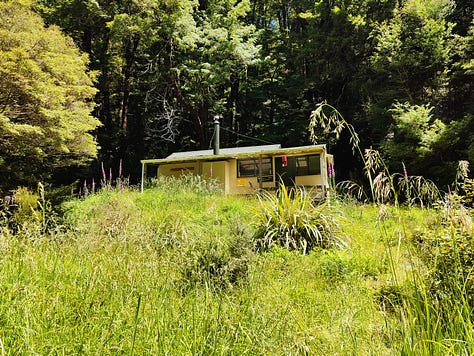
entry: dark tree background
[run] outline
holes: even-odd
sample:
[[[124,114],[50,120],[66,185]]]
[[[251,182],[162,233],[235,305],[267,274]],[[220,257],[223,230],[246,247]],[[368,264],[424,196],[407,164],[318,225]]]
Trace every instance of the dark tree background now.
[[[344,0],[299,1],[267,0],[166,0],[38,0],[34,7],[48,25],[58,25],[90,59],[89,70],[98,72],[94,114],[103,125],[95,132],[100,147],[98,157],[86,170],[57,170],[54,178],[58,184],[99,175],[100,161],[108,167],[116,167],[122,159],[125,172],[133,183],[139,177],[140,159],[162,157],[174,151],[208,148],[212,132],[212,117],[218,114],[223,120],[222,146],[255,145],[265,141],[289,146],[309,144],[308,121],[317,104],[325,100],[337,108],[359,133],[362,147],[379,148],[391,169],[400,171],[403,162],[411,174],[422,174],[443,186],[452,180],[458,160],[474,160],[474,21],[474,2],[465,0]],[[358,178],[361,167],[352,153],[348,139],[322,136],[321,143],[327,143],[336,157],[339,178]]]

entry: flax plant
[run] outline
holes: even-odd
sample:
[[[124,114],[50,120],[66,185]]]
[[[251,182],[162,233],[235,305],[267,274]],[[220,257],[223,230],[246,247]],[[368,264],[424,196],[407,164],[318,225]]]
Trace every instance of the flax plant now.
[[[326,204],[314,205],[310,193],[300,187],[289,189],[280,181],[278,192],[273,194],[264,190],[259,197],[262,210],[257,219],[257,248],[266,250],[277,244],[289,250],[299,250],[304,254],[317,247],[327,248],[332,247],[346,247],[347,243],[337,235],[340,231],[338,225],[326,208]]]

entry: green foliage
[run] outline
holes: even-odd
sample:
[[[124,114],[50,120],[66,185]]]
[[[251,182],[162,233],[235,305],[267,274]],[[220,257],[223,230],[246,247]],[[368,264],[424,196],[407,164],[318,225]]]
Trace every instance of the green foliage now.
[[[42,234],[49,234],[53,235],[62,232],[61,218],[58,213],[54,208],[48,196],[42,183],[38,183],[36,193],[25,187],[17,188],[10,199],[9,204],[4,204],[0,211],[3,223],[8,230],[19,238],[30,238],[29,232],[35,230],[38,236]]]
[[[253,251],[252,241],[247,234],[238,236],[232,235],[231,239],[223,240],[218,237],[211,236],[210,240],[201,240],[191,243],[184,247],[183,252],[183,261],[181,265],[181,278],[178,284],[183,292],[187,293],[191,291],[195,288],[204,287],[213,291],[224,291],[229,288],[236,288],[245,284],[248,275],[249,261],[252,255]]]
[[[465,179],[462,184],[462,189],[464,193],[462,196],[461,200],[463,204],[464,205],[470,208],[474,208],[474,179]]]
[[[340,232],[337,224],[327,209],[325,204],[315,205],[312,200],[310,192],[306,192],[302,187],[290,189],[281,183],[276,194],[263,191],[260,197],[262,212],[258,214],[256,223],[257,229],[256,236],[258,249],[266,250],[275,245],[282,246],[290,250],[298,250],[305,253],[318,247],[326,248],[333,247],[345,247],[346,243],[342,237],[338,236]]]
[[[411,105],[408,103],[396,103],[391,110],[392,114],[393,122],[392,128],[388,135],[388,139],[383,147],[387,155],[398,162],[403,161],[410,162],[409,168],[413,168],[419,171],[425,166],[424,162],[429,156],[433,154],[438,143],[445,130],[446,126],[441,120],[432,118],[432,112],[433,108],[426,105]]]
[[[450,228],[463,226],[461,213],[438,215],[441,211],[424,209],[385,207],[383,212],[376,206],[331,201],[339,215],[338,222],[345,233],[351,236],[351,249],[314,250],[306,255],[275,245],[265,253],[254,253],[253,248],[255,210],[260,208],[255,197],[232,197],[206,190],[202,182],[186,183],[179,181],[158,184],[142,193],[130,189],[102,191],[68,203],[66,218],[68,229],[41,231],[29,223],[20,237],[2,226],[0,233],[0,259],[2,292],[0,296],[1,335],[5,353],[47,353],[53,348],[67,353],[90,352],[109,353],[250,354],[398,354],[468,353],[472,349],[469,298],[458,283],[456,289],[443,288],[446,296],[431,293],[435,287],[428,278],[434,265],[433,255],[453,245],[427,245],[430,236],[449,234]],[[445,282],[458,264],[445,258]],[[417,238],[420,256],[415,255],[409,244]]]
[[[328,283],[333,283],[350,282],[351,280],[368,279],[375,279],[380,275],[388,272],[388,267],[385,261],[375,260],[373,256],[356,255],[346,250],[336,250],[334,251],[325,251],[318,260],[319,264],[320,274]]]
[[[437,221],[431,221],[430,226],[414,235],[414,240],[418,245],[421,257],[430,268],[428,279],[431,290],[437,298],[451,297],[455,282],[456,286],[462,285],[469,295],[474,287],[471,276],[474,268],[474,246],[472,237],[472,217],[466,209],[454,199],[448,197],[443,206],[443,213]],[[474,300],[468,299],[469,303],[474,305]]]
[[[13,218],[16,224],[22,226],[30,221],[37,221],[38,217],[38,206],[39,198],[38,194],[33,193],[29,189],[24,187],[19,187],[14,193],[14,200],[17,207],[16,211],[14,211]]]
[[[90,113],[93,107],[91,100],[97,90],[92,87],[95,74],[87,70],[88,58],[79,52],[70,39],[64,36],[57,27],[51,26],[46,28],[40,17],[30,10],[31,3],[27,1],[9,1],[0,3],[0,13],[3,19],[0,29],[2,40],[0,44],[0,108],[0,149],[2,153],[0,168],[3,176],[9,178],[0,183],[5,188],[12,188],[12,184],[23,182],[33,185],[40,179],[52,174],[53,169],[65,166],[83,164],[96,155],[96,143],[90,132],[100,124]]]
[[[404,293],[397,299],[397,312],[402,323],[401,334],[403,342],[401,352],[408,354],[422,354],[426,355],[439,354],[468,354],[472,352],[474,345],[472,334],[472,274],[473,268],[472,221],[470,216],[457,200],[448,197],[440,210],[426,218],[424,222],[407,235],[414,246],[411,251],[409,279],[402,284],[394,284],[398,288],[403,288]]]
[[[442,87],[446,80],[446,72],[451,53],[451,34],[453,25],[445,21],[452,8],[452,1],[435,1],[436,6],[426,1],[410,0],[405,2],[394,18],[388,21],[381,26],[376,38],[377,42],[376,49],[372,57],[372,62],[376,70],[384,74],[393,86],[394,92],[388,94],[396,95],[393,99],[416,101],[425,100],[430,97],[436,100],[440,92],[435,91]]]

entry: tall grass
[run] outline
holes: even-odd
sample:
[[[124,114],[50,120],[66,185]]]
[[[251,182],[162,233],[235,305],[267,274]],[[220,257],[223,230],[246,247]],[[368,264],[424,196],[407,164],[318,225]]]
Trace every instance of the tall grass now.
[[[366,150],[364,156],[358,144],[358,138],[355,130],[335,108],[322,102],[312,114],[309,128],[313,136],[317,125],[321,126],[326,133],[333,132],[338,136],[345,127],[349,132],[354,148],[361,156],[369,181],[372,200],[380,206],[379,222],[386,241],[392,273],[392,282],[381,290],[379,296],[383,309],[390,305],[389,311],[395,311],[401,323],[401,329],[394,328],[394,337],[401,340],[399,351],[403,354],[412,355],[456,355],[473,353],[473,318],[471,310],[474,306],[472,276],[474,265],[474,251],[471,213],[465,209],[471,193],[468,176],[468,163],[461,160],[454,184],[454,194],[450,193],[443,198],[434,184],[422,177],[409,177],[404,168],[404,174],[397,180],[397,174],[390,174],[379,153],[373,150]],[[398,205],[400,196],[404,198],[408,206],[415,204],[441,207],[436,212],[436,218],[429,221],[434,226],[426,227],[413,234],[415,238],[410,239],[410,226],[412,222],[408,223],[402,219],[403,212]],[[390,242],[393,229],[387,226],[386,209],[385,203],[394,201],[397,219],[401,229],[398,238],[397,249],[393,250]],[[347,182],[340,184],[347,196],[360,198],[366,196],[361,186]],[[400,262],[404,260],[400,253],[404,244],[409,257],[404,268],[400,268]],[[464,190],[464,198],[458,198],[458,190]]]
[[[20,234],[7,228],[0,233],[0,321],[0,335],[6,355],[23,354],[177,354],[181,355],[266,354],[278,355],[301,354],[389,354],[398,348],[397,342],[387,343],[393,318],[387,323],[373,295],[388,275],[387,260],[375,227],[374,210],[358,206],[340,206],[345,217],[340,226],[352,237],[351,248],[324,252],[316,249],[304,255],[275,246],[264,252],[255,252],[253,248],[255,208],[259,201],[253,197],[229,197],[213,191],[205,193],[191,186],[181,190],[170,185],[160,184],[141,193],[128,189],[113,191],[107,190],[68,203],[61,230],[25,228]]]

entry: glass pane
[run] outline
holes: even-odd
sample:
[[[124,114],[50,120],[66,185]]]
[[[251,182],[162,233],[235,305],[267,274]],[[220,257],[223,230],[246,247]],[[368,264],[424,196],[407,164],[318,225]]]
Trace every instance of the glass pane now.
[[[255,177],[259,176],[260,172],[259,171],[259,167],[260,159],[256,158],[257,159],[253,159],[237,160],[238,168],[237,177]],[[262,161],[262,176],[272,175],[272,162],[271,158],[262,158],[261,163]]]
[[[313,155],[309,156],[302,156],[296,157],[296,175],[300,176],[307,175],[316,175],[320,174],[320,159],[319,155]]]
[[[320,173],[320,156],[318,155],[311,155],[313,156],[308,156],[309,162],[309,174],[312,175],[319,175]]]
[[[307,156],[303,156],[299,157],[296,157],[296,175],[300,176],[309,174],[308,165],[308,161]]]
[[[247,177],[256,176],[257,174],[257,165],[255,161],[253,160],[239,160],[238,163],[238,177]]]

